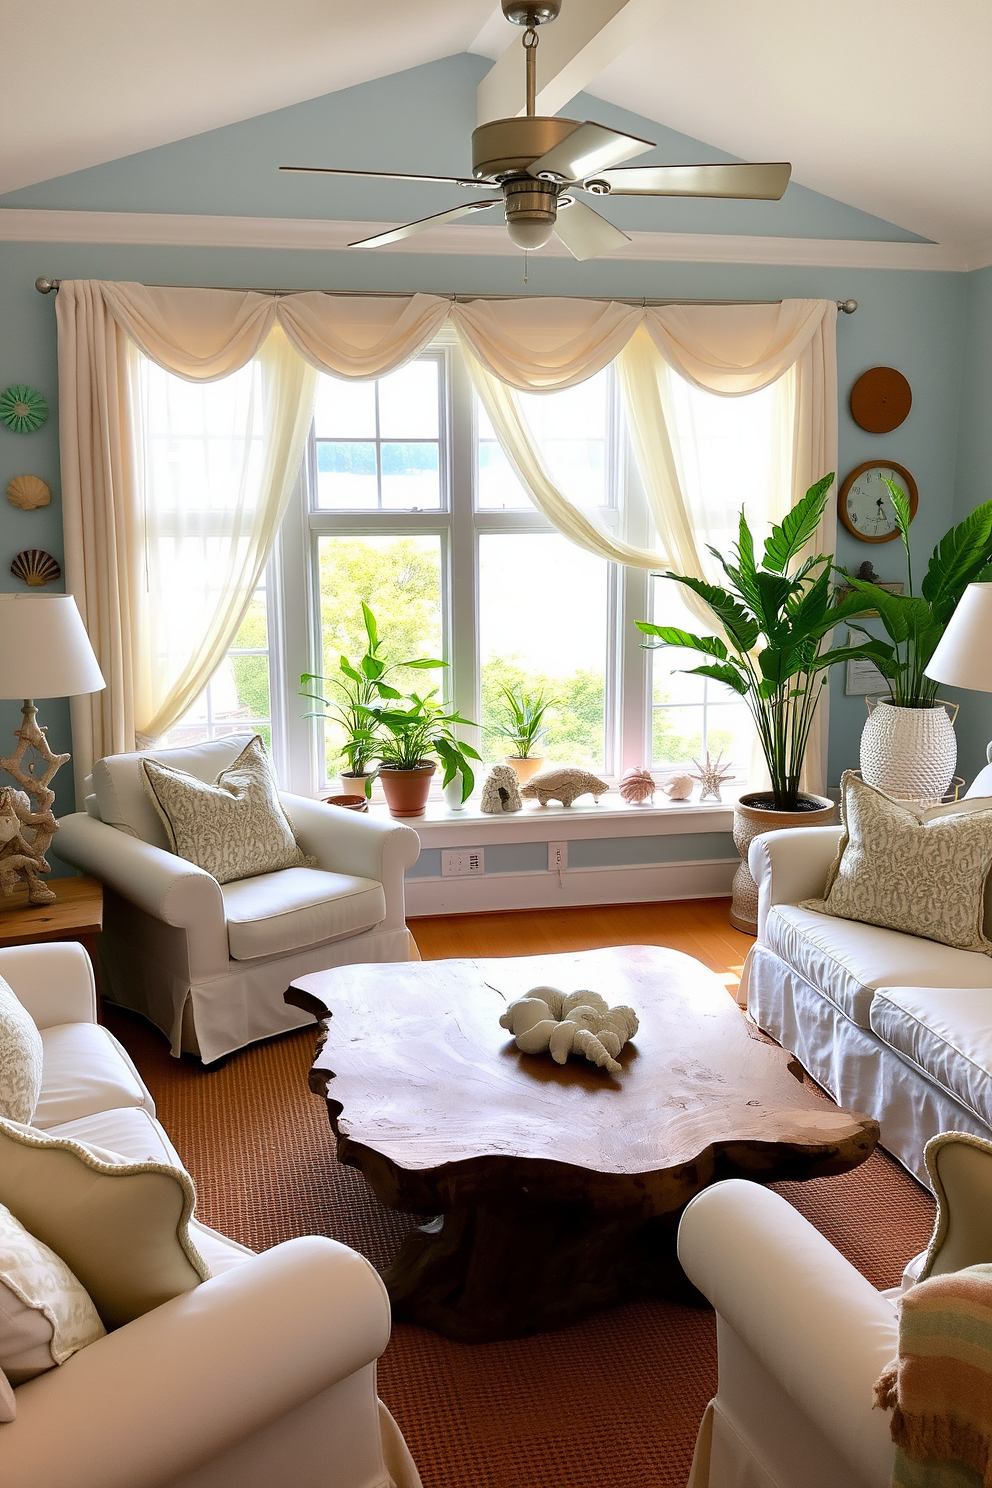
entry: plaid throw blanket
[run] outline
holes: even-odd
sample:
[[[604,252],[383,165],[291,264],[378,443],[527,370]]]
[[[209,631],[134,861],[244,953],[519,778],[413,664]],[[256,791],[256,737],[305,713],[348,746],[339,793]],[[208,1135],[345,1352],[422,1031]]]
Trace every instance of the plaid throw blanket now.
[[[891,1433],[897,1449],[891,1488],[992,1488],[992,1265],[981,1264],[924,1281],[909,1289],[900,1301],[899,1356],[882,1374],[875,1385],[875,1404],[892,1411]]]

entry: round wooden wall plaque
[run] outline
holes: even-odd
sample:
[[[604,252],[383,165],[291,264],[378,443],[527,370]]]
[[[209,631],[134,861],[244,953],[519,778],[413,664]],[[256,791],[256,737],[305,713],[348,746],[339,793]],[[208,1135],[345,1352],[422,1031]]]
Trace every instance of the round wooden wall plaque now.
[[[875,367],[865,372],[854,384],[850,398],[851,414],[860,427],[871,433],[887,433],[900,426],[909,414],[912,404],[912,391],[908,380],[896,369],[889,367]]]

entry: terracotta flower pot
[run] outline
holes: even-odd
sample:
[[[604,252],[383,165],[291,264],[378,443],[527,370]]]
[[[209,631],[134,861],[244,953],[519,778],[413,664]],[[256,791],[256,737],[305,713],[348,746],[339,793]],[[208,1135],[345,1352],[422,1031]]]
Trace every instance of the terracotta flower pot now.
[[[806,809],[787,811],[773,809],[771,792],[761,792],[742,797],[735,805],[734,842],[743,859],[734,877],[732,888],[733,898],[729,917],[732,925],[747,934],[756,935],[758,892],[747,862],[748,849],[754,839],[768,832],[803,826],[825,826],[833,823],[837,816],[837,806],[827,798],[804,793],[801,798],[807,804]]]
[[[363,812],[368,812],[368,802],[364,795],[360,797],[348,792],[344,792],[324,798],[326,804],[330,804],[340,808]]]
[[[384,765],[379,768],[378,777],[392,817],[397,818],[419,817],[425,814],[432,776],[436,770],[436,762],[430,762],[412,769],[398,769]]]
[[[521,786],[527,784],[532,777],[541,770],[544,764],[544,757],[532,756],[511,756],[505,757],[505,763],[514,769]]]

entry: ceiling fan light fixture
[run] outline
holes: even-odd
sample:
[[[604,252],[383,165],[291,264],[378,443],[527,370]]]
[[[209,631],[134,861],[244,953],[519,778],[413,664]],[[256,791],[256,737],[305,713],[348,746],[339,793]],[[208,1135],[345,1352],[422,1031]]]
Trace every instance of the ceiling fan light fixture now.
[[[553,233],[557,217],[558,186],[526,176],[508,180],[503,183],[504,206],[508,235],[516,247],[532,252],[545,245]]]

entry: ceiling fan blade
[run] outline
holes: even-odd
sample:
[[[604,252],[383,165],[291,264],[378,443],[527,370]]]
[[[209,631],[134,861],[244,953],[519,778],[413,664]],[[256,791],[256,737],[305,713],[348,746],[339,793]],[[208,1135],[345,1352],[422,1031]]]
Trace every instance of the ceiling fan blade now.
[[[395,229],[361,240],[349,244],[348,247],[378,247],[403,240],[435,226],[454,221],[473,212],[503,205],[502,198],[495,198],[482,202],[472,202],[404,225]]]
[[[579,260],[594,258],[631,241],[628,236],[585,203],[566,197],[559,200],[555,232],[574,257]]]
[[[386,180],[450,184],[465,187],[492,189],[492,181],[468,178],[372,171],[367,170],[283,165],[278,170],[285,172],[325,174]]]
[[[584,179],[583,188],[597,194],[696,197],[778,200],[783,196],[791,175],[791,163],[746,163],[739,164],[677,165],[605,170]]]
[[[655,147],[651,142],[627,135],[593,122],[587,122],[580,125],[562,141],[533,162],[527,169],[530,175],[539,178],[557,177],[564,181],[584,180],[591,175],[603,171]]]

